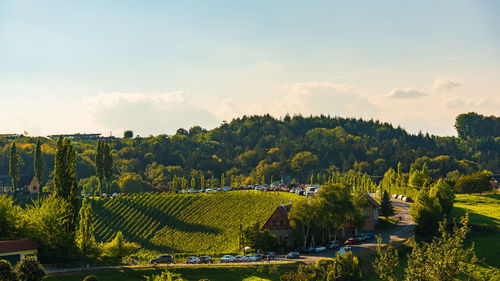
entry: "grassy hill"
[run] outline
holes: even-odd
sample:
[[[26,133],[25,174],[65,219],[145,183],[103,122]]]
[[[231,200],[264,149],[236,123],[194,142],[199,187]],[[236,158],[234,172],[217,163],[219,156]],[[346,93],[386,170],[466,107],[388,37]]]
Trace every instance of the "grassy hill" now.
[[[229,253],[238,251],[239,235],[239,227],[241,223],[244,227],[257,222],[263,223],[281,202],[304,200],[303,196],[282,192],[237,191],[210,194],[170,194],[166,193],[158,194],[128,195],[116,198],[96,199],[91,200],[94,213],[96,240],[101,241],[110,241],[118,231],[122,231],[127,240],[140,243],[144,254],[169,253],[173,247],[176,253],[193,253],[202,254]]]

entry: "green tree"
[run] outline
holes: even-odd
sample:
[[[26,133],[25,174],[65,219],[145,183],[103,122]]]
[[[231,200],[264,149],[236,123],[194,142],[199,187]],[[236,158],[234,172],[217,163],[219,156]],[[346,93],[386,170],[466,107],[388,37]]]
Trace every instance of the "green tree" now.
[[[134,138],[133,137],[133,131],[131,130],[128,130],[124,131],[123,137],[126,139]]]
[[[203,174],[200,179],[200,186],[201,190],[204,190],[205,184],[205,178]]]
[[[113,158],[109,144],[105,143],[107,144],[103,144],[102,151],[102,165],[103,175],[106,181],[107,192],[110,193],[110,189],[109,191],[111,180],[112,182],[113,168]]]
[[[15,270],[18,272],[20,281],[38,281],[42,280],[46,273],[44,269],[38,260],[34,257],[27,257],[17,264]]]
[[[449,184],[447,184],[445,180],[439,178],[438,182],[433,185],[430,190],[430,196],[437,198],[442,210],[443,215],[448,215],[450,214],[453,207],[454,200],[455,198],[455,194],[453,190]]]
[[[291,167],[296,173],[300,175],[303,174],[308,174],[318,163],[318,157],[312,153],[308,151],[303,151],[298,153],[292,158],[291,163]]]
[[[14,270],[10,262],[6,261],[7,260],[0,259],[0,280],[5,281],[18,281],[19,279],[17,274]]]
[[[9,169],[9,175],[11,176],[12,180],[12,184],[14,192],[18,190],[18,183],[20,178],[19,169],[19,158],[18,153],[16,148],[16,144],[17,143],[13,142],[10,150]]]
[[[15,205],[12,198],[4,194],[0,194],[0,239],[12,239],[16,238],[19,234],[23,232],[22,210],[19,206]]]
[[[34,168],[35,176],[39,183],[41,187],[42,185],[43,176],[44,170],[44,162],[42,157],[41,144],[40,140],[37,141],[35,152],[34,155]]]
[[[373,266],[377,274],[381,279],[391,281],[396,281],[397,279],[396,274],[396,270],[399,265],[399,260],[398,251],[390,244],[384,247],[382,245],[382,240],[379,234],[377,237],[377,249],[376,249],[378,256],[373,262]]]
[[[300,201],[296,203],[289,214],[290,223],[292,227],[299,229],[302,235],[303,248],[306,248],[312,226],[313,226],[316,214],[317,206],[315,202],[310,200]]]
[[[409,211],[412,216],[415,223],[415,235],[421,238],[428,239],[437,234],[439,222],[442,217],[442,210],[440,205],[438,199],[430,196],[427,188],[422,188],[419,192],[416,200],[411,206]]]
[[[127,242],[124,237],[122,232],[118,231],[115,237],[112,241],[107,243],[103,245],[103,251],[105,256],[118,263],[120,263],[123,259],[125,257],[136,252],[140,248],[139,244],[131,242]]]
[[[190,184],[191,189],[195,189],[196,185],[196,181],[194,176],[192,176],[191,181],[191,186]]]
[[[91,204],[84,198],[79,214],[79,226],[76,239],[78,248],[79,248],[83,255],[88,257],[93,256],[97,256],[97,252],[98,250],[94,235],[93,217]]]
[[[380,206],[380,215],[386,217],[394,215],[394,209],[390,200],[389,194],[384,189]]]
[[[342,280],[347,281],[354,281],[361,280],[361,272],[359,266],[359,262],[358,258],[349,251],[345,253],[336,256],[337,270],[333,269],[328,275],[328,280],[338,280],[331,277],[331,275],[338,277]],[[337,276],[334,274],[337,273]]]

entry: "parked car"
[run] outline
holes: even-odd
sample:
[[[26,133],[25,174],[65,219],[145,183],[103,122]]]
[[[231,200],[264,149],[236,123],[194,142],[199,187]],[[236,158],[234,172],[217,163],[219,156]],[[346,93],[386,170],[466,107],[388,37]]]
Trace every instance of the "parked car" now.
[[[394,199],[396,199],[398,195],[397,194],[393,194],[392,197]]]
[[[201,261],[198,257],[192,256],[188,257],[187,257],[185,261],[187,265],[188,264],[200,264],[201,262]]]
[[[246,255],[245,257],[244,255],[243,261],[246,262],[250,262],[257,261],[257,257],[253,255]]]
[[[398,195],[397,199],[402,200],[403,196],[404,195]]]
[[[366,240],[367,240],[375,238],[375,237],[374,233],[367,233],[365,234]]]
[[[332,240],[334,241],[329,241],[328,244],[328,248],[332,249],[337,248],[338,248],[340,244],[339,243],[337,240]]]
[[[296,259],[300,257],[300,253],[298,252],[291,252],[287,254],[286,258],[289,259]]]
[[[356,238],[350,238],[343,243],[346,245],[351,245],[356,243],[357,242]]]
[[[259,253],[255,255],[254,255],[257,261],[261,261],[263,256],[264,255]]]
[[[230,255],[226,255],[224,256],[220,259],[221,264],[222,263],[229,263],[234,262],[235,259],[234,256]]]
[[[404,201],[407,202],[413,202],[413,200],[409,197],[405,197]]]
[[[225,191],[230,191],[233,189],[231,187],[227,186],[222,189]]]
[[[244,261],[244,257],[241,255],[239,255],[234,258],[234,262],[243,262]]]
[[[172,256],[168,255],[163,255],[156,258],[150,259],[149,263],[152,264],[158,264],[165,263],[167,264],[174,263],[174,260]]]
[[[343,247],[341,247],[338,252],[337,254],[345,254],[347,252],[351,251],[351,247],[347,246]]]
[[[200,263],[211,264],[214,262],[212,258],[209,256],[202,256],[198,259],[200,259]]]
[[[267,260],[272,260],[270,259],[274,260],[275,258],[275,253],[273,252],[268,252],[264,254],[262,258],[262,259]]]
[[[208,189],[207,190],[206,188],[205,193],[209,194],[213,192],[214,192],[214,190],[210,188]]]
[[[356,241],[360,241],[359,242],[366,240],[367,238],[365,234],[361,234],[356,237]]]
[[[406,201],[406,198],[408,197],[404,196],[401,198],[402,201]]]
[[[320,247],[315,247],[314,250],[314,252],[321,252],[326,251],[326,247],[322,246],[318,246]]]

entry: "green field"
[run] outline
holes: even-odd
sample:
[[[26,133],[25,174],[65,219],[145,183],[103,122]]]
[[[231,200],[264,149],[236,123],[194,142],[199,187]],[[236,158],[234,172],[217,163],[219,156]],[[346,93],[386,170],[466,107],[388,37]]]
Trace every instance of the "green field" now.
[[[500,228],[500,194],[469,195],[463,194],[457,194],[452,212],[453,217],[458,218],[465,215],[466,211],[469,211],[470,215],[470,224],[473,225],[497,228]]]
[[[263,265],[243,266],[189,267],[184,267],[168,268],[170,272],[181,274],[182,278],[192,281],[197,281],[203,278],[215,281],[279,281],[282,273],[296,269],[298,263],[286,263],[284,264]],[[103,271],[92,273],[93,275],[97,276],[100,281],[144,281],[146,276],[150,276],[160,274],[165,269],[159,268],[138,268],[112,271]],[[80,281],[90,273],[74,273],[72,274],[65,274],[45,277],[44,281]]]
[[[303,196],[282,192],[234,191],[211,194],[161,194],[131,195],[115,198],[91,200],[94,213],[94,221],[96,239],[103,242],[111,240],[118,231],[122,231],[127,240],[140,243],[142,247],[140,253],[151,256],[161,253],[170,253],[173,247],[176,253],[210,254],[233,253],[238,251],[240,223],[244,227],[257,222],[262,224],[282,201],[286,203],[304,200]]]

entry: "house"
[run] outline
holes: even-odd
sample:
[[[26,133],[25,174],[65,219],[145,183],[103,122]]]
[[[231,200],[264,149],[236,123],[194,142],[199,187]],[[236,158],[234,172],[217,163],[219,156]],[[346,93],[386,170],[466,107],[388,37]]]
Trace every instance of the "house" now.
[[[22,240],[18,240],[0,241],[0,258],[9,261],[12,265],[16,265],[20,261],[28,257],[37,255],[39,247],[37,243],[27,239]]]
[[[0,193],[6,193],[13,192],[12,179],[9,175],[2,175],[4,176],[0,176]]]
[[[36,194],[40,192],[40,184],[37,178],[35,177],[33,177],[30,183],[27,187],[28,191],[29,189],[30,194]]]
[[[365,194],[365,197],[368,202],[368,208],[362,211],[366,219],[365,224],[361,229],[357,229],[352,225],[350,221],[347,221],[341,233],[345,236],[352,236],[357,235],[358,231],[367,232],[373,232],[375,229],[375,225],[378,223],[379,217],[378,211],[380,206],[369,194]]]
[[[281,238],[286,237],[291,229],[292,229],[290,223],[288,219],[288,215],[291,210],[292,206],[292,200],[289,205],[284,205],[284,202],[282,201],[281,205],[277,207],[274,211],[266,221],[262,227],[262,229],[269,229],[272,234],[276,235]]]

